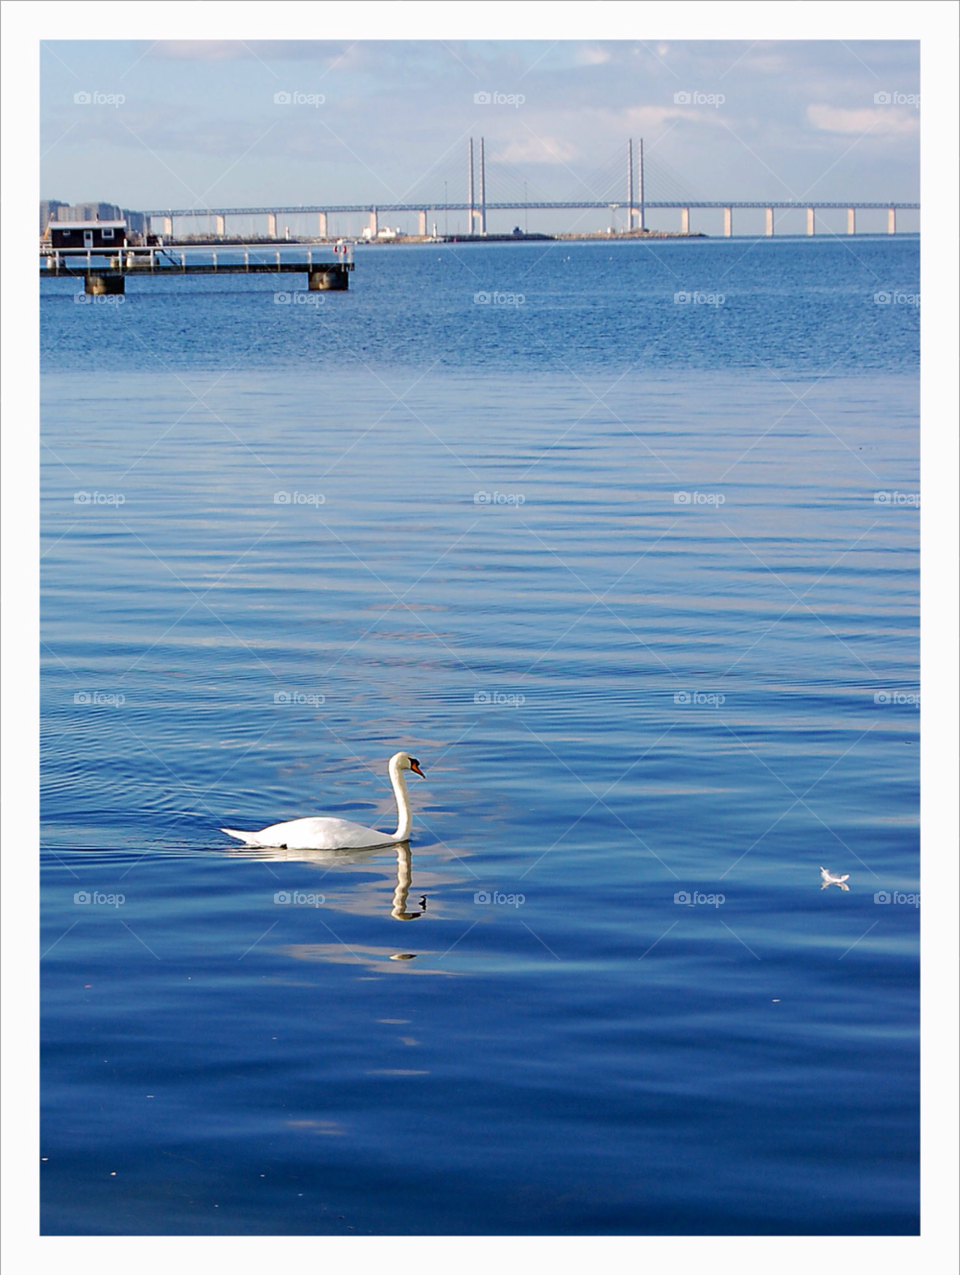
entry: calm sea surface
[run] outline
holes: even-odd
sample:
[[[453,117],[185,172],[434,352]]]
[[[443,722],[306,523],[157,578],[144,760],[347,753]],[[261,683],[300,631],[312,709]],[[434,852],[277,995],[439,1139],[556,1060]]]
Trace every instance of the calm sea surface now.
[[[917,1233],[918,1227],[918,240],[908,238],[428,247],[360,251],[348,294],[307,294],[303,275],[132,281],[123,301],[77,304],[72,281],[42,283],[43,415],[43,1226],[46,1234]],[[328,812],[393,831],[395,815],[385,761],[400,748],[421,759],[411,848],[338,855],[246,852],[218,830]],[[821,888],[820,866],[849,876],[849,889]]]

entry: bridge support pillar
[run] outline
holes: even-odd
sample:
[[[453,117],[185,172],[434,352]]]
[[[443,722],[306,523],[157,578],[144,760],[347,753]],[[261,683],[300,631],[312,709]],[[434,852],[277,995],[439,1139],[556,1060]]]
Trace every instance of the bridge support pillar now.
[[[318,236],[323,239],[328,238],[327,221],[327,214],[322,212],[318,214]]]
[[[815,209],[811,207],[807,209],[806,222],[806,232],[808,236],[813,236],[815,233]]]
[[[123,295],[125,291],[125,277],[121,274],[88,274],[85,278],[85,295]]]
[[[268,226],[267,235],[269,239],[277,239],[277,221],[275,213],[268,213]]]
[[[172,236],[173,232],[173,222],[172,217],[164,216],[162,220],[162,225],[163,227],[162,232],[164,236]]]
[[[848,208],[847,213],[847,235],[853,235],[856,233],[856,212],[854,208]]]
[[[369,220],[369,228],[371,237],[376,237],[378,233],[378,213],[376,208],[373,208],[370,213]]]
[[[896,209],[890,208],[888,211],[888,217],[887,226],[888,234],[896,234]]]
[[[333,268],[312,269],[308,273],[308,287],[309,291],[348,290],[349,271],[337,267]]]
[[[689,234],[690,218],[690,212],[688,207],[681,207],[681,234]]]
[[[422,238],[427,236],[427,210],[421,210],[418,215],[418,233]]]
[[[732,208],[726,207],[724,210],[724,226],[723,231],[724,237],[732,237]]]
[[[215,222],[215,234],[220,237],[225,236],[225,217],[222,215],[216,215]]]
[[[767,237],[774,237],[774,212],[773,208],[769,207],[765,211],[765,232]]]

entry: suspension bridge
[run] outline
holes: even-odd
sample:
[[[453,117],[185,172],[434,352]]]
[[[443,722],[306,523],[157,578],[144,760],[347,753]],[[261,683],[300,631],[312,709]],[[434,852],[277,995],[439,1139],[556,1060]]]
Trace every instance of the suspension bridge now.
[[[886,213],[886,232],[896,234],[898,212],[919,210],[919,202],[799,199],[781,200],[704,199],[690,189],[668,164],[645,153],[643,140],[630,140],[594,172],[583,178],[570,173],[575,188],[562,199],[551,198],[505,159],[488,157],[484,138],[467,142],[466,164],[435,166],[411,190],[366,204],[330,203],[241,207],[200,206],[143,210],[150,229],[166,236],[206,233],[221,238],[228,236],[228,219],[258,220],[267,239],[278,239],[278,217],[296,217],[303,226],[308,218],[317,220],[307,232],[323,240],[330,237],[330,217],[341,216],[365,223],[363,238],[377,238],[385,219],[399,216],[416,217],[418,237],[438,236],[438,214],[445,223],[439,235],[449,234],[449,213],[461,214],[466,220],[466,236],[482,238],[488,234],[488,217],[493,213],[576,212],[605,211],[625,234],[646,232],[648,212],[666,210],[679,214],[678,234],[691,234],[691,210],[722,210],[723,236],[733,236],[735,210],[762,210],[766,236],[774,235],[778,213],[805,213],[806,235],[816,234],[818,213],[828,210],[846,210],[846,234],[857,234],[857,212],[870,210]]]

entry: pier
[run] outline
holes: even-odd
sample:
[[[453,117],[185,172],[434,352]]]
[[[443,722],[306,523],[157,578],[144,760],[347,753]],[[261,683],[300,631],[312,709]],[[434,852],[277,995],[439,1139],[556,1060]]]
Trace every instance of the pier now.
[[[309,291],[346,290],[354,266],[351,244],[336,245],[333,260],[314,259],[314,248],[301,246],[265,248],[261,245],[233,244],[225,247],[152,245],[146,246],[55,248],[43,245],[40,254],[40,278],[83,278],[86,295],[123,295],[128,277],[176,278],[188,275],[262,274],[306,274]]]

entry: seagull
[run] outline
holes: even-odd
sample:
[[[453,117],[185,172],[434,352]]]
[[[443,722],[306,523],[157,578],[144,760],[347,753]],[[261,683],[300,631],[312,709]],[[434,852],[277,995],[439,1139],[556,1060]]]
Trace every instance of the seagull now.
[[[820,870],[822,881],[822,889],[825,889],[832,885],[837,885],[842,891],[849,891],[849,886],[845,884],[849,879],[849,874],[839,875],[834,874],[829,870],[821,866]]]

